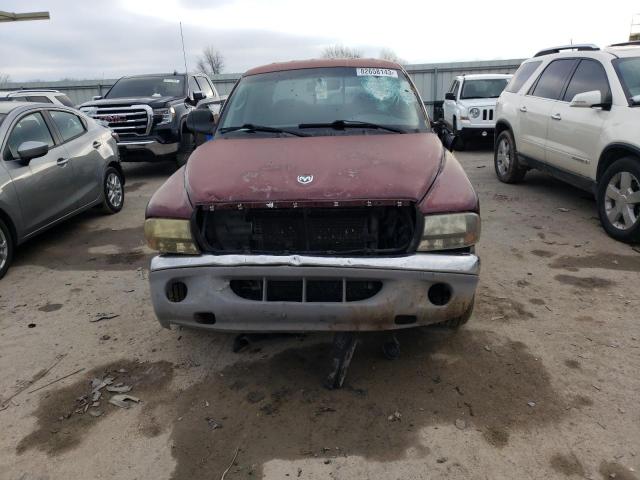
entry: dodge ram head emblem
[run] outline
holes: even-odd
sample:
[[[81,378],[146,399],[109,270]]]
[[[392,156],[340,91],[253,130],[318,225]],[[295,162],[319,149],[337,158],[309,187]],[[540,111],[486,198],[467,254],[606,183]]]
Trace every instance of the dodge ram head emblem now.
[[[312,175],[300,175],[297,177],[297,181],[302,184],[308,184],[312,182],[314,178],[314,176]]]

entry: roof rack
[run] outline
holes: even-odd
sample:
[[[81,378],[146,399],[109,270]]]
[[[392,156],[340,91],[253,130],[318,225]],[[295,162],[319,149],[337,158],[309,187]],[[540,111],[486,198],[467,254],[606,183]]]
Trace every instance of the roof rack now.
[[[36,88],[31,88],[27,89],[22,89],[14,90],[9,92],[9,95],[19,95],[24,93],[39,92],[60,93],[59,90],[53,89],[44,88],[40,89]]]
[[[593,44],[571,44],[573,45],[568,45],[549,48],[537,52],[534,56],[535,57],[558,53],[565,50],[590,51],[597,51],[601,49]]]
[[[640,46],[640,40],[633,40],[635,41],[630,41],[612,44],[607,47],[612,47],[631,46]]]

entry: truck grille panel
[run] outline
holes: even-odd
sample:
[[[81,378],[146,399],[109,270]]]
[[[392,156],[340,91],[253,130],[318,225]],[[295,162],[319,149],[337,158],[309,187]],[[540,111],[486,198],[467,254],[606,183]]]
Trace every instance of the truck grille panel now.
[[[148,135],[150,123],[153,117],[151,108],[144,106],[132,106],[125,105],[121,106],[98,107],[98,110],[91,117],[106,122],[111,129],[117,133],[122,138],[141,136]]]
[[[230,288],[238,296],[247,300],[273,302],[322,303],[335,303],[361,301],[374,297],[382,288],[383,282],[376,280],[324,279],[320,280],[303,278],[293,279],[281,279],[259,278],[257,279],[235,279],[230,281]]]
[[[384,206],[380,207],[330,208],[293,208],[202,211],[197,219],[203,250],[218,253],[308,254],[325,255],[363,255],[398,254],[407,252],[414,238],[416,217],[414,206]]]

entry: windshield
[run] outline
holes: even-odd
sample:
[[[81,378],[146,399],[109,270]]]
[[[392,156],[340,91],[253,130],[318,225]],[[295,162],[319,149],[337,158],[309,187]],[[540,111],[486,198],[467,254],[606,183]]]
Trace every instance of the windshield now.
[[[464,81],[461,94],[461,99],[498,98],[508,83],[509,79],[505,78],[503,79],[488,79],[468,80]]]
[[[297,131],[302,127],[305,133],[311,135],[337,135],[360,134],[365,129],[372,133],[395,133],[387,127],[403,131],[423,131],[427,129],[426,118],[419,100],[404,73],[398,70],[346,67],[331,67],[294,70],[251,75],[242,79],[227,102],[217,131],[218,135],[247,134],[248,130],[230,130],[243,125],[250,125]],[[366,122],[355,127],[345,128],[345,122]],[[260,132],[272,135],[276,132]],[[259,130],[253,128],[252,135]],[[372,124],[381,127],[376,129]]]
[[[628,58],[620,58],[613,61],[616,70],[628,100],[635,104],[640,104],[640,57],[632,57]]]
[[[163,97],[167,96],[176,97],[185,96],[184,75],[169,75],[167,76],[157,76],[124,78],[116,82],[104,98],[145,97]]]

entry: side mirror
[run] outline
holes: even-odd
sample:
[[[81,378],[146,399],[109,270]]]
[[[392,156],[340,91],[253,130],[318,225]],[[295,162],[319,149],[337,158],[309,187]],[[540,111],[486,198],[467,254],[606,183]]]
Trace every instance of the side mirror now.
[[[99,100],[103,98],[101,95],[96,95],[98,96],[93,96],[92,99],[94,101]]]
[[[603,106],[602,100],[602,96],[600,91],[590,91],[586,92],[580,93],[574,96],[570,103],[570,107],[582,108],[586,108],[599,107]]]
[[[38,141],[26,141],[19,145],[17,153],[19,157],[23,162],[27,163],[31,160],[35,158],[41,157],[47,154],[49,150],[49,147],[46,143]]]
[[[445,100],[451,100],[455,101],[456,100],[456,96],[455,93],[453,93],[449,92],[445,94]]]
[[[194,104],[196,104],[207,97],[205,95],[202,91],[194,91],[193,94],[193,100]]]
[[[193,133],[198,133],[210,135],[213,133],[216,124],[216,120],[212,112],[207,108],[205,109],[199,109],[193,110],[187,115],[186,122],[187,129]]]

